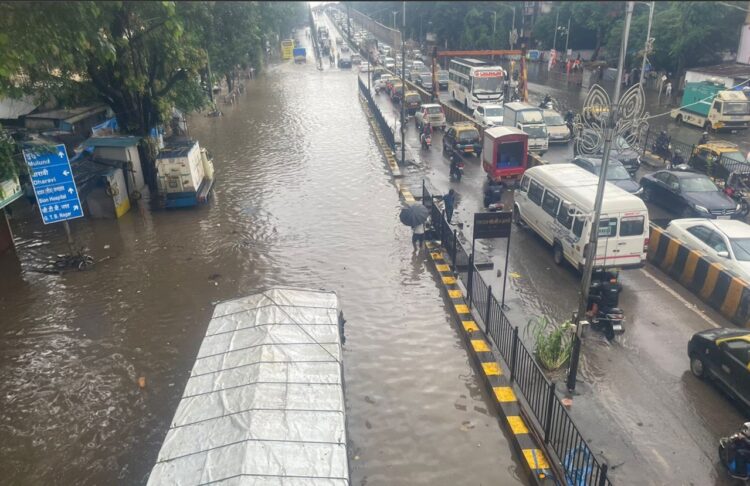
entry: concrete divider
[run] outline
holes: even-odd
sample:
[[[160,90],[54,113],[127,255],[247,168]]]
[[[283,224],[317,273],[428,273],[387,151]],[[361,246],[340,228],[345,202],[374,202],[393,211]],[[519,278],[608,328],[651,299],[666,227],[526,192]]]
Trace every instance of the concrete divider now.
[[[738,277],[719,263],[709,261],[702,252],[688,248],[655,225],[651,225],[648,252],[648,260],[692,292],[736,325],[746,327],[750,321],[750,283]]]

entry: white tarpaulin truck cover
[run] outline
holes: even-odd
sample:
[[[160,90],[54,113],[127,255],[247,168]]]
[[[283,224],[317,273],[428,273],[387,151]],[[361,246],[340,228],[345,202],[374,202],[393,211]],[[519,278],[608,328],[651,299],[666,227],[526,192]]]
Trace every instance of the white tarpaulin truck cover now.
[[[305,289],[275,288],[254,295],[221,303],[216,306],[182,397],[148,481],[148,485],[197,485],[208,484],[268,486],[346,486],[349,480],[338,297],[332,292]]]

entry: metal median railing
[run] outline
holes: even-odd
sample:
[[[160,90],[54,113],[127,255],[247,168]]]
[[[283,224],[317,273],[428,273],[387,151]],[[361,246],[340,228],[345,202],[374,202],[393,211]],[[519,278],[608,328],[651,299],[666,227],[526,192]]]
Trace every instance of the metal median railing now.
[[[525,408],[537,435],[543,440],[547,448],[564,472],[566,486],[612,486],[608,476],[608,465],[601,462],[596,458],[556,393],[556,384],[549,380],[534,356],[519,337],[519,327],[512,325],[492,291],[492,286],[487,284],[474,263],[474,259],[461,242],[455,229],[448,223],[444,213],[435,204],[435,197],[423,182],[421,203],[430,208],[431,220],[434,235],[448,253],[455,269],[466,289],[468,304],[484,322],[486,333],[510,370],[509,380],[519,392],[518,396],[527,404]],[[466,265],[467,271],[461,272],[461,265]]]
[[[375,118],[380,128],[382,134],[392,151],[395,150],[395,140],[393,132],[381,112],[379,108],[373,99],[370,92],[359,76],[358,77],[359,91],[366,99],[371,112]]]

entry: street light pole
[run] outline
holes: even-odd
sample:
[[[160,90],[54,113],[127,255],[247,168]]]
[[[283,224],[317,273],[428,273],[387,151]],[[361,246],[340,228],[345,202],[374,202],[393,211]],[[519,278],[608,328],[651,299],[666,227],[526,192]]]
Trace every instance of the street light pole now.
[[[558,8],[556,16],[555,29],[553,43],[553,48],[551,49],[555,50],[556,46],[556,41],[558,28],[559,14],[559,10]]]
[[[650,8],[648,24],[647,30],[646,43],[644,49],[642,64],[640,75],[639,83],[643,86],[644,80],[646,63],[647,59],[647,55],[650,49],[649,48],[651,43],[650,36],[655,5],[653,0],[650,4]]]
[[[401,95],[401,163],[405,164],[405,133],[406,129],[405,124],[405,52],[405,31],[406,23],[405,19],[406,3],[404,0],[402,3],[403,8],[402,21],[402,36],[401,34],[402,45],[401,68],[402,66],[401,79],[402,92]],[[394,26],[395,24],[395,13],[394,15]]]
[[[497,12],[495,11],[493,11],[493,42],[495,37],[496,31],[496,20]]]
[[[583,274],[581,294],[576,322],[576,333],[573,344],[570,361],[570,366],[566,382],[568,390],[572,392],[575,388],[581,344],[582,327],[581,323],[587,310],[589,292],[591,283],[593,266],[597,251],[599,222],[610,154],[615,127],[620,110],[619,101],[622,83],[618,81],[622,78],[632,15],[634,7],[634,1],[628,1],[624,28],[620,51],[614,97],[611,104],[608,108],[608,113],[604,125],[604,140],[602,161],[592,218],[589,242],[585,247],[585,266]]]
[[[393,27],[395,30],[396,26],[396,16],[398,12],[397,11],[393,11]]]
[[[570,34],[570,28],[571,18],[569,17],[566,33],[565,53],[565,58],[567,61],[568,57],[568,49]]]

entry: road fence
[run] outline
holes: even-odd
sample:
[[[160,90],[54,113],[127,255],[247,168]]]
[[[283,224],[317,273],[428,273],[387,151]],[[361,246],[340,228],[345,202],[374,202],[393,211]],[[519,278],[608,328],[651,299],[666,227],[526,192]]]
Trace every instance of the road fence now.
[[[379,108],[373,99],[371,94],[366,85],[358,75],[358,83],[360,92],[367,102],[371,112],[375,118],[382,134],[392,151],[395,150],[395,139],[393,131],[385,119]]]
[[[474,262],[474,255],[470,253],[461,241],[456,230],[448,223],[444,212],[434,203],[435,197],[423,181],[422,194],[422,203],[430,209],[434,237],[440,240],[442,247],[447,251],[454,268],[466,290],[469,307],[474,309],[484,323],[485,331],[510,371],[509,379],[519,392],[519,396],[527,405],[526,409],[537,436],[542,439],[564,473],[567,486],[612,486],[608,476],[608,465],[596,458],[560,399],[556,394],[556,383],[549,380],[531,351],[519,337],[519,326],[513,326],[507,317],[492,290],[478,270]],[[461,263],[466,264],[466,272],[461,272]]]

